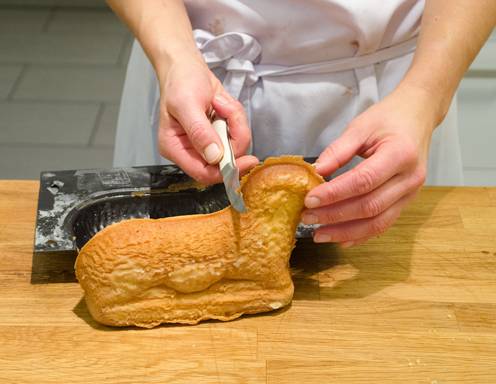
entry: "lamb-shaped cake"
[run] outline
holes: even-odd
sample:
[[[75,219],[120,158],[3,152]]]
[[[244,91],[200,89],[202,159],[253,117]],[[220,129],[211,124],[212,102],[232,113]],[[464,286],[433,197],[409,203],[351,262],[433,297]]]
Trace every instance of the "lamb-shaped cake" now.
[[[150,328],[163,323],[181,323],[194,324],[207,319],[232,320],[244,314],[264,312],[280,308],[290,303],[294,289],[289,268],[289,258],[295,243],[295,232],[303,207],[304,198],[308,191],[324,181],[302,157],[284,156],[277,158],[269,158],[241,180],[241,188],[248,212],[240,214],[230,206],[215,213],[171,217],[160,219],[130,219],[108,226],[93,237],[81,250],[76,261],[76,275],[85,293],[85,299],[91,315],[100,323],[116,326],[133,325]]]

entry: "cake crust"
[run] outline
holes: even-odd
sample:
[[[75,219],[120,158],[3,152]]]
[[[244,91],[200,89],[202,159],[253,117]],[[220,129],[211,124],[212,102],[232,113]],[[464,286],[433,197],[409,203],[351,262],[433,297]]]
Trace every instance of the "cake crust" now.
[[[294,155],[268,159],[254,169],[241,180],[241,188],[248,212],[240,214],[230,206],[212,214],[189,215],[157,219],[130,219],[111,225],[96,234],[81,250],[76,261],[76,275],[85,293],[85,299],[91,315],[100,323],[115,326],[136,326],[150,328],[163,323],[177,323],[194,324],[207,319],[231,320],[244,314],[264,312],[280,308],[290,303],[294,289],[289,269],[289,258],[295,243],[295,232],[303,207],[303,200],[307,192],[324,181],[309,164]]]

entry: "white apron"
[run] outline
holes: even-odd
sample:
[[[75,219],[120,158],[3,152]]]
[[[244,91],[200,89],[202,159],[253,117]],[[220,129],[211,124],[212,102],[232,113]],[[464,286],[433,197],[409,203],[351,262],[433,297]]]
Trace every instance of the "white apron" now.
[[[337,138],[353,118],[391,92],[405,75],[412,59],[424,4],[417,0],[392,0],[377,2],[357,0],[185,0],[193,27],[196,43],[208,65],[222,81],[227,91],[242,102],[248,115],[253,138],[251,152],[261,159],[271,155],[292,154],[317,157],[327,145]],[[159,90],[153,69],[139,44],[135,41],[128,67],[119,116],[114,159],[114,166],[127,166],[171,163],[159,155],[157,145]],[[444,122],[437,128],[432,141],[428,170],[427,185],[462,185],[462,168],[457,126],[455,101]],[[342,172],[357,164],[361,159],[355,158]]]

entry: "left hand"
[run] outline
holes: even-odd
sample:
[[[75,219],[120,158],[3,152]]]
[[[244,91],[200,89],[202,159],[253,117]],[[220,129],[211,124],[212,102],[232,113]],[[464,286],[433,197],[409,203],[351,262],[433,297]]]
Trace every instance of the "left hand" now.
[[[320,228],[315,231],[314,242],[336,242],[345,247],[359,244],[386,231],[400,215],[401,211],[414,197],[425,181],[429,147],[433,130],[439,121],[435,113],[432,97],[424,90],[409,86],[400,87],[383,100],[371,107],[354,119],[340,137],[326,148],[317,160],[315,165],[318,173],[324,176],[330,175],[357,155],[366,159],[353,169],[315,188],[306,195],[305,202],[306,209],[301,216],[305,224],[322,224]]]

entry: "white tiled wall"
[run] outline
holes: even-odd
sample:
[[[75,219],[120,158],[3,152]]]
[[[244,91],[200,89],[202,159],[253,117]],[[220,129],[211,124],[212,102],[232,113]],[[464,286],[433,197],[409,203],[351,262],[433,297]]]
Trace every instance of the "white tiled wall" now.
[[[13,99],[18,100],[29,100],[52,101],[62,100],[69,101],[86,101],[90,102],[97,100],[112,103],[118,103],[120,99],[122,83],[125,73],[125,67],[120,68],[76,65],[67,67],[53,66],[43,66],[31,66],[26,69],[23,76],[19,81],[16,89],[13,95]]]
[[[0,0],[0,6],[34,6],[38,7],[43,6],[43,7],[52,6],[75,7],[79,8],[84,7],[100,8],[105,7],[105,0]]]
[[[458,93],[458,103],[460,136],[465,183],[467,185],[487,185],[496,186],[496,34],[493,34],[472,65],[466,76],[462,81]]]
[[[107,167],[112,166],[113,143],[119,102],[132,38],[129,32],[111,12],[104,7],[104,1],[98,2],[102,7],[90,8],[40,7],[40,2],[37,7],[17,7],[7,0],[0,0],[0,179],[11,178],[28,178],[37,179],[41,170]],[[74,1],[67,0],[67,5],[75,5]],[[10,5],[2,8],[2,2]],[[53,4],[59,0],[50,0]]]
[[[118,19],[107,9],[103,0],[0,0],[0,178],[30,178],[37,179],[41,170],[110,167],[119,101],[132,39],[131,35]],[[496,185],[496,35],[493,35],[475,61],[462,83],[458,94],[460,134],[466,185]]]

